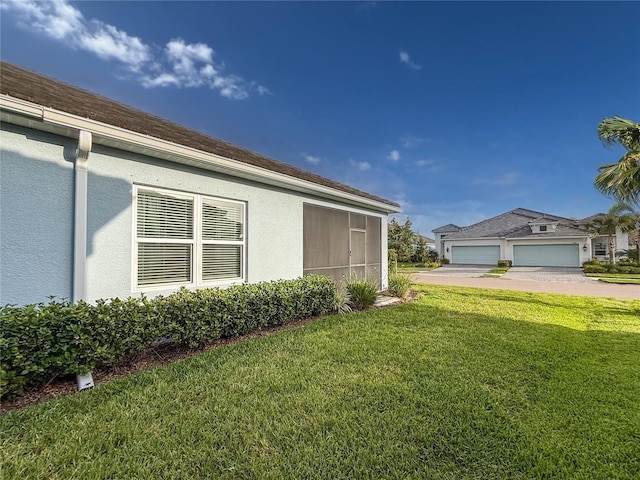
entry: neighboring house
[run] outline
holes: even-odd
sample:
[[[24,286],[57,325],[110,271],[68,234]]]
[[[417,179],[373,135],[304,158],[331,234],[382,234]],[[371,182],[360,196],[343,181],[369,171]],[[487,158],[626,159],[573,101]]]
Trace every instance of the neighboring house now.
[[[3,62],[0,66],[0,97],[1,129],[0,304],[42,302],[51,295],[76,301],[144,294],[151,295],[171,293],[181,287],[195,288],[292,278],[315,273],[340,278],[351,273],[366,274],[378,279],[383,289],[387,286],[387,216],[400,210],[397,204],[208,136],[97,95]]]
[[[588,232],[585,226],[589,219],[574,220],[520,208],[513,210],[466,227],[460,227],[450,224],[434,229],[436,237],[436,246],[441,257],[448,258],[453,264],[478,264],[495,265],[499,259],[513,260],[513,266],[564,266],[577,267],[593,257],[603,259],[607,253],[601,249],[603,240],[606,251],[606,238],[594,236]],[[628,245],[628,239],[626,234],[618,232],[616,245]],[[628,248],[624,246],[618,249]]]

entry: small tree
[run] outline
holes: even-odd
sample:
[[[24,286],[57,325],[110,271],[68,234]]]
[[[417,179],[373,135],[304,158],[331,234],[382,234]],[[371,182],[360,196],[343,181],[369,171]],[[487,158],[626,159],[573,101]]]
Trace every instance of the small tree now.
[[[398,261],[405,262],[410,261],[414,251],[415,235],[411,229],[412,225],[408,218],[405,223],[401,226],[394,217],[388,225],[388,247],[396,252]]]
[[[637,220],[630,206],[622,203],[618,203],[610,208],[606,214],[601,214],[597,216],[587,225],[587,229],[596,234],[601,235],[606,235],[608,239],[609,263],[614,265],[616,245],[615,240],[617,229],[625,232],[629,232],[635,229]]]
[[[429,256],[429,248],[427,247],[427,243],[424,237],[417,235],[417,239],[415,251],[415,255],[420,263],[427,263]]]

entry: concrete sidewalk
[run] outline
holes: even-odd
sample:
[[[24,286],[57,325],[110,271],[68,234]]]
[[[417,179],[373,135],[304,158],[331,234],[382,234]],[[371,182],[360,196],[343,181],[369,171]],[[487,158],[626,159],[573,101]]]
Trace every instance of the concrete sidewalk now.
[[[409,276],[416,283],[495,289],[526,291],[536,293],[555,293],[577,295],[640,300],[640,285],[627,285],[603,283],[596,280],[589,282],[563,282],[557,281],[549,282],[530,280],[512,280],[501,278],[479,278],[444,276],[428,275],[417,273]]]

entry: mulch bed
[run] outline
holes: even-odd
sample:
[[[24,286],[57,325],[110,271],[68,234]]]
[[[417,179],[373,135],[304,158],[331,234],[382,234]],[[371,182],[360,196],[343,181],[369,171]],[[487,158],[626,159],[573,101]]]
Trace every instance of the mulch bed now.
[[[314,317],[300,320],[285,325],[265,328],[241,336],[219,339],[202,348],[194,349],[182,345],[168,344],[144,350],[134,359],[128,363],[107,371],[92,371],[93,380],[96,385],[117,378],[129,376],[141,371],[161,365],[166,365],[180,359],[187,358],[205,351],[241,342],[248,339],[261,337],[279,331],[298,328],[318,318]],[[75,393],[77,388],[75,375],[60,378],[56,378],[44,387],[25,391],[23,395],[2,401],[0,405],[0,415],[12,410],[18,409]],[[418,292],[412,291],[404,298],[402,303],[415,300]]]

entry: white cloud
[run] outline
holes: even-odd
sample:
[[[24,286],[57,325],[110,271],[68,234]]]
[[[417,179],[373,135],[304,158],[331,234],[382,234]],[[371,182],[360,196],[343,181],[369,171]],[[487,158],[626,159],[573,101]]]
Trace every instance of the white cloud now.
[[[400,154],[398,150],[392,150],[388,155],[387,159],[388,158],[394,162],[399,160],[400,158]]]
[[[246,99],[249,95],[249,91],[254,89],[261,95],[271,93],[268,88],[253,82],[249,83],[239,76],[231,74],[223,74],[224,66],[222,62],[214,62],[214,49],[203,43],[188,43],[180,38],[170,40],[162,51],[156,51],[139,38],[128,34],[113,26],[95,19],[87,20],[80,11],[65,0],[38,1],[34,0],[2,0],[0,10],[17,14],[18,24],[24,29],[36,32],[64,44],[70,48],[87,51],[102,59],[120,62],[130,76],[146,88],[163,87],[183,87],[187,88],[206,87],[216,90],[224,97],[232,99]]]
[[[400,51],[399,53],[400,61],[404,63],[414,70],[419,70],[423,67],[422,66],[413,62],[409,54],[405,51]]]
[[[109,60],[113,59],[121,62],[127,65],[135,71],[140,64],[150,60],[150,49],[138,37],[132,37],[110,25],[103,24],[100,22],[94,21],[89,24],[91,28],[79,34],[76,32],[73,39],[75,46],[95,54],[102,59]]]
[[[258,84],[257,86],[254,82],[254,85],[260,95],[264,95],[268,94],[271,95],[272,93],[268,88]]]
[[[371,10],[375,8],[376,6],[376,2],[374,1],[367,1],[357,4],[355,8],[356,12],[363,12]]]
[[[348,159],[351,166],[361,171],[366,171],[371,169],[371,165],[369,162],[363,161],[359,161],[361,162],[352,159]]]
[[[422,138],[410,136],[400,137],[399,141],[401,146],[406,149],[414,148],[422,144],[431,140],[428,138]]]
[[[434,161],[432,160],[427,160],[421,159],[423,160],[418,160],[414,162],[416,166],[421,167],[429,166],[434,164]]]
[[[509,172],[511,173],[506,173],[496,179],[481,178],[477,178],[473,180],[472,184],[479,184],[502,185],[511,185],[515,184],[519,182],[519,175],[514,172]]]
[[[308,162],[314,165],[316,165],[320,163],[321,159],[318,157],[313,156],[311,155],[303,154],[302,157]]]

